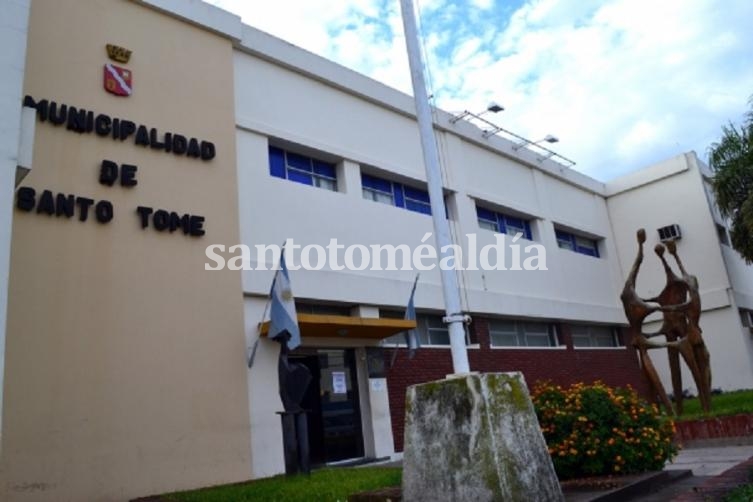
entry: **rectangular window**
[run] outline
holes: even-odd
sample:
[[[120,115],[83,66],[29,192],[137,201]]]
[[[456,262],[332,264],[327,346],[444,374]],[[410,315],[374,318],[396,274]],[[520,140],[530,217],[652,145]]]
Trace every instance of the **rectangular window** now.
[[[530,221],[525,219],[486,209],[477,205],[476,208],[479,227],[485,229],[500,233],[504,233],[513,236],[519,233],[528,240],[532,240]]]
[[[346,316],[351,316],[351,307],[348,306],[312,303],[300,301],[295,301],[296,314],[312,314],[323,315]]]
[[[421,345],[442,346],[450,347],[450,342],[449,329],[442,319],[443,315],[417,315],[417,331]],[[386,347],[398,345],[405,346],[405,337],[403,333],[399,333],[383,340]],[[404,318],[404,314],[400,312],[380,309],[380,317],[385,318]],[[466,345],[473,345],[478,343],[475,335],[466,329]]]
[[[716,228],[720,242],[725,245],[729,246],[730,244],[727,232],[727,229],[722,225],[717,223]]]
[[[617,332],[616,328],[609,326],[587,325],[571,325],[571,333],[574,347],[619,347]]]
[[[448,327],[442,320],[442,316],[420,316],[417,320],[419,336],[422,344],[427,345],[450,345],[450,340]]]
[[[421,345],[449,346],[450,344],[448,327],[442,321],[442,316],[420,315],[417,318],[417,332]],[[391,345],[398,344],[405,345],[405,336],[403,332],[385,339],[385,345]],[[386,317],[382,312],[379,316]]]
[[[745,309],[739,309],[740,318],[742,323],[744,327],[749,327],[747,328],[753,327],[753,311]]]
[[[287,151],[276,147],[269,146],[269,154],[270,174],[273,176],[308,185],[333,191],[337,191],[336,169],[334,164],[321,161],[302,155]]]
[[[489,329],[490,343],[492,347],[555,347],[558,345],[555,325],[550,323],[507,320],[496,320],[489,323]]]
[[[381,202],[390,205],[395,205],[395,201],[392,183],[388,181],[366,175],[362,175],[362,194],[365,199]]]
[[[599,257],[598,241],[590,238],[577,235],[563,230],[555,229],[556,238],[559,248],[573,251],[590,256]]]
[[[363,173],[361,175],[363,198],[403,208],[412,211],[424,214],[431,215],[431,209],[429,195],[427,191],[416,188]]]

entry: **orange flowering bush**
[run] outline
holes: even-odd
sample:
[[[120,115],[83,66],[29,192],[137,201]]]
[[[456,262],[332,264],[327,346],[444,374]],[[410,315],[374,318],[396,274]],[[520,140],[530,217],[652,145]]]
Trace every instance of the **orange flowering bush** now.
[[[677,451],[672,442],[675,430],[672,419],[659,412],[657,406],[643,401],[632,388],[611,388],[600,382],[589,385],[578,383],[566,389],[549,382],[539,382],[534,386],[532,397],[538,419],[557,473],[561,479],[596,475],[634,473],[662,469],[666,461],[672,458]]]

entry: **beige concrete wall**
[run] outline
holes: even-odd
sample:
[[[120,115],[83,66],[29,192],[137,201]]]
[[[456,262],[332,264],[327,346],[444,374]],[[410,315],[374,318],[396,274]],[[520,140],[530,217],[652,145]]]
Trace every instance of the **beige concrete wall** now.
[[[15,210],[11,261],[0,500],[123,500],[140,495],[249,479],[251,462],[241,279],[239,273],[204,271],[205,247],[211,243],[238,243],[232,52],[231,41],[132,2],[96,0],[34,0],[31,7],[25,92],[37,99],[50,99],[216,143],[217,157],[207,162],[134,145],[132,137],[122,143],[90,134],[80,134],[46,123],[37,123],[33,170],[22,185],[113,202],[116,217],[108,224]],[[141,228],[135,210],[139,204],[205,216],[206,235],[198,238]],[[107,42],[133,50],[131,61],[124,65],[133,72],[134,94],[126,99],[106,93],[102,84]],[[107,187],[98,183],[98,167],[103,159],[138,165],[138,187]]]

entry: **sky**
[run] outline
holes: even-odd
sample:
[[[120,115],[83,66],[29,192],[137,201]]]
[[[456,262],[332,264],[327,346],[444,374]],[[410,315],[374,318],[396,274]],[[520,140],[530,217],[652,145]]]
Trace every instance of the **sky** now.
[[[741,122],[753,92],[753,1],[739,0],[414,0],[418,14],[429,88],[436,106],[450,112],[483,111],[491,100],[505,106],[505,111],[487,117],[497,124],[534,141],[551,134],[561,140],[549,147],[577,163],[574,168],[603,182],[693,149],[705,161],[709,146],[720,137],[722,124]],[[243,22],[412,95],[399,0],[277,0],[263,3],[257,0],[211,0],[214,4],[241,16]]]

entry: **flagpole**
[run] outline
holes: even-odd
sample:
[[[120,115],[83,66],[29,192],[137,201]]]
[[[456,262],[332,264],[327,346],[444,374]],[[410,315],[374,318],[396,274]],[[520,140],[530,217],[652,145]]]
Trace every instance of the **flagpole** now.
[[[433,122],[427,94],[421,54],[419,49],[417,28],[412,0],[401,0],[401,9],[412,81],[417,118],[423,154],[437,250],[440,259],[453,254],[450,246],[452,242],[449,225],[445,217],[446,213],[439,161],[439,156],[433,132]],[[454,374],[462,374],[470,372],[465,341],[464,323],[466,318],[461,309],[461,301],[457,276],[454,270],[440,270],[446,314],[445,320],[449,331]]]

